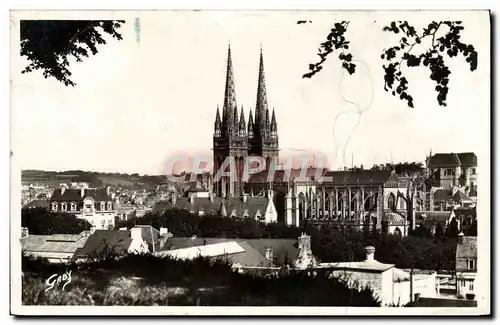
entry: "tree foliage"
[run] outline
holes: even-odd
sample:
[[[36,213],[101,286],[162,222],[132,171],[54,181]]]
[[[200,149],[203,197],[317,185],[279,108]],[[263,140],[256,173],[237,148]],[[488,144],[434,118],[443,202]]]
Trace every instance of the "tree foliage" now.
[[[338,229],[325,226],[320,228],[306,224],[299,228],[279,223],[264,224],[250,219],[240,219],[217,216],[198,216],[183,210],[172,209],[164,212],[156,212],[147,214],[143,217],[130,219],[129,221],[117,223],[116,227],[132,227],[137,224],[150,225],[156,228],[165,227],[176,237],[195,237],[243,238],[251,239],[266,238],[280,238],[297,239],[303,231],[311,236],[311,245],[314,255],[322,262],[355,261],[364,260],[365,256],[364,248],[369,245],[376,247],[376,258],[380,261],[387,263],[392,263],[401,268],[414,268],[434,270],[445,269],[452,269],[455,257],[453,249],[456,244],[455,237],[433,238],[429,231],[422,229],[418,230],[409,237],[404,237],[383,234],[376,231],[362,231],[352,228]],[[288,258],[294,259],[295,255]]]
[[[21,214],[21,225],[28,228],[29,234],[38,235],[65,234],[77,234],[85,230],[89,230],[91,226],[86,220],[77,218],[74,215],[65,213],[58,213],[50,212],[44,208],[23,208]]]
[[[384,90],[405,101],[409,107],[414,107],[413,98],[409,92],[409,79],[403,74],[402,67],[425,67],[429,69],[429,77],[436,84],[437,100],[439,105],[445,106],[448,92],[451,72],[444,59],[446,54],[451,59],[461,54],[472,71],[477,70],[478,60],[477,53],[473,45],[462,42],[460,32],[464,30],[461,21],[433,21],[420,32],[406,21],[394,21],[384,27],[382,31],[394,33],[401,36],[397,44],[382,51],[381,59],[386,61],[382,66],[384,70]],[[321,61],[309,65],[310,72],[303,75],[304,78],[310,78],[321,70],[328,55],[336,50],[340,51],[339,58],[342,62],[342,66],[352,75],[355,71],[355,66],[352,62],[352,54],[344,52],[349,48],[349,42],[344,35],[347,31],[349,21],[343,21],[339,23],[335,23],[334,27],[328,35],[326,42],[320,44],[319,54]],[[420,46],[420,52],[415,52],[421,43],[426,46]],[[426,39],[430,42],[423,43]]]
[[[120,259],[112,258],[80,264],[50,264],[43,260],[23,257],[23,304],[30,305],[146,305],[150,306],[155,305],[270,306],[378,306],[369,289],[360,290],[348,288],[343,282],[320,275],[314,276],[302,271],[283,273],[278,276],[265,277],[233,272],[229,264],[222,259],[214,260],[200,257],[192,260],[178,260],[167,257],[159,257],[147,254],[141,255],[128,255]],[[74,277],[65,291],[45,291],[45,279],[52,274],[60,274],[68,270],[73,270]],[[166,291],[173,288],[183,288],[185,293],[170,296]]]
[[[38,70],[42,70],[44,78],[54,78],[67,86],[74,86],[76,85],[70,78],[72,74],[69,70],[70,58],[74,58],[77,62],[81,62],[85,58],[98,53],[98,45],[106,44],[103,34],[107,34],[121,41],[122,37],[118,30],[125,21],[117,21],[109,20],[105,21],[93,20],[22,20],[20,28],[21,42],[21,56],[25,56],[29,60],[29,64],[21,72],[26,73]]]

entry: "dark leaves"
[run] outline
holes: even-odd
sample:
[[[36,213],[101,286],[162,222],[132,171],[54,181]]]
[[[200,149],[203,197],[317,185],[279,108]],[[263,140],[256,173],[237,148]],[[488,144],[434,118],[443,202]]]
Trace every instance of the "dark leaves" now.
[[[76,84],[70,79],[71,73],[69,70],[69,57],[75,58],[77,62],[81,62],[82,59],[98,53],[97,45],[107,44],[102,33],[111,35],[111,36],[121,41],[122,37],[118,30],[125,21],[96,21],[74,20],[70,21],[60,20],[23,20],[21,23],[21,56],[25,56],[30,62],[28,66],[21,72],[24,73],[41,70],[45,78],[52,77],[63,83],[67,86],[75,86]]]
[[[402,74],[401,69],[406,61],[406,67],[418,67],[422,65],[430,70],[429,78],[436,83],[435,90],[437,93],[437,100],[439,105],[446,106],[447,95],[449,90],[448,85],[451,72],[445,63],[442,55],[445,54],[450,58],[454,58],[461,54],[465,57],[465,61],[469,63],[471,72],[477,69],[477,53],[472,45],[463,44],[460,40],[460,31],[464,29],[459,21],[455,22],[447,21],[438,22],[432,21],[424,28],[422,34],[418,35],[415,33],[415,29],[406,22],[398,21],[400,22],[391,22],[390,26],[383,27],[383,30],[398,34],[400,29],[406,35],[399,40],[399,46],[392,47],[383,51],[381,58],[390,64],[383,66],[385,72],[384,79],[384,89],[391,92],[395,96],[407,101],[408,106],[413,107],[413,99],[407,92],[407,88],[408,81]],[[426,48],[424,52],[417,54],[412,53],[415,46],[421,44],[426,37],[431,40],[430,47]],[[444,27],[447,28],[443,36],[436,38],[437,31]]]
[[[346,52],[349,48],[350,42],[345,39],[344,34],[347,30],[349,22],[343,21],[340,23],[335,23],[329,34],[327,36],[325,42],[321,43],[317,53],[320,58],[320,61],[313,64],[309,64],[309,72],[303,75],[303,78],[310,78],[317,73],[321,71],[328,55],[334,51],[341,51],[339,58],[342,62],[342,67],[350,74],[354,74],[356,65],[352,61],[352,54]]]

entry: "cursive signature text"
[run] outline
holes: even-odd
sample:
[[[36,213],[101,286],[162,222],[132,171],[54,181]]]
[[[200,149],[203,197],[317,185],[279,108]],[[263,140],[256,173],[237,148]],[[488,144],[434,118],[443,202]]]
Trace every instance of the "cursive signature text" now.
[[[49,286],[44,290],[46,291],[50,290],[62,284],[62,286],[61,290],[64,290],[67,284],[71,283],[71,272],[73,271],[69,270],[71,271],[67,271],[61,275],[57,274],[54,274],[47,279],[46,281],[46,285]]]

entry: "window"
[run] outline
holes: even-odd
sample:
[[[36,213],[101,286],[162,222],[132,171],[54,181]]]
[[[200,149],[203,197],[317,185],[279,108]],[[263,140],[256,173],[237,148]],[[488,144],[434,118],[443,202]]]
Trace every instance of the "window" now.
[[[471,168],[471,175],[476,175],[476,168]]]
[[[57,211],[58,206],[56,202],[55,202],[53,203],[52,204],[52,209],[53,211]]]
[[[112,202],[108,202],[107,205],[107,210],[111,211],[112,209]]]
[[[445,169],[444,171],[444,175],[447,176],[453,176],[455,173],[453,169],[447,168],[449,169]]]
[[[466,285],[466,281],[465,280],[461,280],[461,287],[465,287]]]
[[[100,209],[101,211],[105,210],[105,204],[106,203],[102,202],[100,204]]]
[[[471,259],[472,260],[468,260],[468,269],[471,270],[475,269],[475,260]]]
[[[76,211],[76,203],[75,202],[71,202],[70,207],[71,211]]]
[[[86,211],[84,212],[91,213],[93,209],[93,205],[91,204],[86,204],[84,210]]]
[[[64,201],[62,204],[61,202],[61,211],[67,211],[67,205]]]
[[[469,281],[469,290],[474,290],[474,282],[473,281]]]

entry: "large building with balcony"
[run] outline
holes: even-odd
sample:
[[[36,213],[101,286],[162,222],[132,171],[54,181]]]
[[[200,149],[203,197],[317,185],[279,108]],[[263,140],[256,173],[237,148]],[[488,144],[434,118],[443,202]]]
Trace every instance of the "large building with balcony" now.
[[[115,218],[116,214],[113,199],[108,188],[104,189],[82,188],[77,189],[73,188],[69,188],[63,184],[60,188],[55,190],[50,199],[50,203],[49,207],[51,212],[61,212],[75,215],[76,217],[87,220],[93,226],[97,229],[113,229],[115,225]]]

